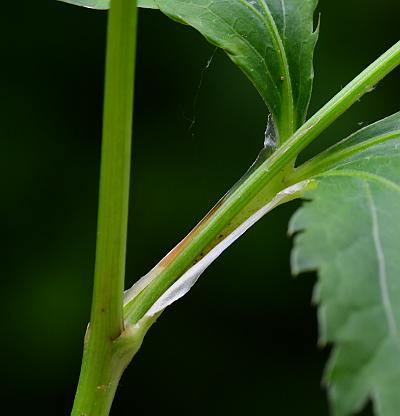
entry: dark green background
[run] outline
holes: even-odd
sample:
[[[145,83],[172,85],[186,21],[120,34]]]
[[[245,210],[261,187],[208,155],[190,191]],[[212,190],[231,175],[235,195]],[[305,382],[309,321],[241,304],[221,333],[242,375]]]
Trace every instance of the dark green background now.
[[[95,244],[106,14],[50,1],[32,1],[2,3],[0,33],[1,66],[0,181],[1,263],[1,403],[10,415],[68,415],[80,367],[82,340],[89,316]],[[273,212],[224,254],[204,275],[192,292],[166,312],[145,338],[143,347],[121,381],[113,411],[113,415],[328,415],[327,403],[319,380],[329,351],[318,349],[315,311],[310,304],[314,275],[291,279],[289,271],[290,240],[286,233],[288,219],[296,207],[296,203]],[[253,87],[219,50],[207,71],[202,72],[214,49],[194,31],[174,23],[155,11],[140,11],[132,180],[127,269],[128,284],[149,270],[188,231],[251,164],[262,144],[267,112]],[[399,0],[321,0],[321,34],[316,53],[316,80],[311,109],[312,113],[370,62],[399,39]],[[367,123],[399,110],[399,73],[398,69],[320,138],[321,147]],[[198,87],[203,72],[202,86]]]

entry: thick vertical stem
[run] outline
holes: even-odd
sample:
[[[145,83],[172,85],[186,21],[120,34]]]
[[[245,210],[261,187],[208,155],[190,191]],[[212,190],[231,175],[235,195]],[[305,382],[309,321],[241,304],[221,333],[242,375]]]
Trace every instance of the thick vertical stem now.
[[[135,0],[112,0],[108,20],[107,48],[102,148],[96,257],[93,295],[90,326],[87,332],[80,378],[72,415],[77,416],[100,416],[108,414],[121,375],[127,363],[116,342],[124,330],[123,321],[123,297],[126,249],[131,150],[131,145],[136,37],[137,7]]]

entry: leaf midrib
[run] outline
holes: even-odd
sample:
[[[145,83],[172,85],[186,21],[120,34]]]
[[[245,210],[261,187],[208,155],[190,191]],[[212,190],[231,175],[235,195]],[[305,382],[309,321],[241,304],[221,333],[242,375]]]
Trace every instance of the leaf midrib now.
[[[368,148],[376,145],[393,139],[400,138],[400,129],[397,129],[390,132],[373,137],[350,146],[339,150],[339,151],[327,154],[325,160],[333,159],[339,161],[360,153]],[[324,159],[324,155],[322,155],[320,160]],[[339,141],[338,145],[342,144]],[[334,148],[331,149],[334,150]]]
[[[261,61],[266,72],[267,77],[269,78],[274,89],[281,101],[281,107],[278,115],[270,106],[270,110],[275,116],[279,115],[279,120],[276,120],[281,137],[280,138],[282,143],[293,134],[295,122],[294,103],[290,73],[286,53],[280,36],[274,20],[266,4],[261,0],[256,0],[261,4],[267,15],[262,14],[253,6],[244,0],[239,0],[240,4],[248,9],[258,17],[264,25],[269,34],[271,35],[272,45],[277,53],[279,66],[281,70],[283,79],[282,82],[285,87],[280,89],[274,79],[267,64],[265,57],[243,36],[235,29],[235,27],[222,16],[214,12],[208,5],[190,4],[193,8],[204,9],[217,18],[247,46],[251,50],[258,56]],[[233,56],[236,56],[234,52],[228,49],[224,49]],[[255,83],[251,76],[250,77],[251,81]],[[263,96],[264,100],[268,98]]]
[[[395,317],[391,300],[387,274],[386,269],[386,263],[380,235],[379,223],[376,206],[374,201],[369,183],[373,182],[399,194],[400,194],[400,186],[396,183],[380,175],[360,170],[352,169],[339,169],[326,172],[316,177],[344,177],[355,178],[363,180],[362,185],[365,190],[365,192],[371,219],[372,231],[372,235],[378,267],[378,275],[381,298],[381,302],[380,306],[384,311],[388,327],[388,335],[392,338],[397,338],[399,334],[398,327]]]
[[[372,230],[372,236],[374,244],[377,262],[378,262],[378,271],[379,283],[381,295],[381,299],[386,318],[388,324],[389,332],[392,337],[396,337],[398,333],[397,326],[390,295],[387,272],[386,269],[386,261],[380,235],[380,229],[376,206],[374,200],[368,180],[364,182],[365,191],[367,196],[368,206],[371,214]]]
[[[334,147],[324,152],[300,166],[296,168],[294,178],[310,177],[316,175],[320,175],[322,170],[328,170],[340,165],[340,162],[358,154],[376,145],[378,145],[387,141],[400,138],[400,129],[384,134],[382,134],[336,151],[334,151]],[[337,145],[341,145],[340,141]],[[344,140],[349,140],[351,137],[349,138]]]
[[[280,57],[279,64],[282,70],[283,82],[285,86],[284,91],[284,95],[287,100],[281,113],[287,118],[286,134],[288,137],[281,138],[283,141],[293,134],[295,129],[295,120],[294,99],[288,60],[282,39],[280,35],[275,22],[268,6],[264,0],[257,0],[258,2],[265,12],[265,15],[262,15],[263,20],[268,31],[272,34],[272,38],[275,44],[275,47]],[[260,14],[253,6],[249,5],[255,11]],[[285,23],[286,21],[286,16],[284,15]]]

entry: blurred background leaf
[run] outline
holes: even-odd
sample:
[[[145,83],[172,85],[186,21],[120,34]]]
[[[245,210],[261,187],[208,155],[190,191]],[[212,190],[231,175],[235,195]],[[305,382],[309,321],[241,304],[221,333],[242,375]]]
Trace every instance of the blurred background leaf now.
[[[110,1],[108,0],[59,0],[66,3],[89,8],[104,10],[109,8]]]
[[[110,6],[110,0],[58,0],[61,1],[71,4],[84,7],[102,10],[107,10]],[[156,9],[157,7],[154,2],[154,0],[137,0],[137,3],[139,7],[147,8]]]
[[[0,206],[1,236],[2,400],[16,414],[69,414],[79,371],[83,337],[89,316],[95,243],[106,14],[47,0],[19,5],[10,1],[3,5],[0,45],[2,54],[1,149],[0,154],[2,202]],[[290,239],[286,236],[287,222],[296,204],[274,211],[222,256],[190,294],[170,309],[147,335],[143,347],[121,381],[112,415],[131,415],[129,408],[135,400],[135,413],[189,415],[304,414],[308,416],[328,414],[320,379],[327,353],[318,349],[315,310],[309,305],[314,278],[291,279],[289,271]],[[252,163],[262,145],[266,119],[264,104],[252,86],[221,51],[216,53],[208,69],[204,70],[214,51],[196,32],[171,21],[156,11],[142,10],[140,16],[133,169],[127,273],[127,286],[150,269],[197,221]],[[322,23],[315,64],[316,74],[311,114],[382,52],[398,40],[398,17],[400,6],[397,0],[386,0],[378,6],[374,1],[338,0],[334,3],[321,1]],[[359,128],[358,124],[369,123],[398,110],[398,69],[339,121],[303,157]]]

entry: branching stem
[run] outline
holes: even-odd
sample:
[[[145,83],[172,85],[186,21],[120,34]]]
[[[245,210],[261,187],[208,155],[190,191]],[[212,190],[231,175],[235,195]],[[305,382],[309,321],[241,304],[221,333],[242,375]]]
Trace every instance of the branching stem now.
[[[265,203],[282,189],[293,184],[290,178],[290,173],[282,177],[282,172],[288,171],[299,153],[316,138],[353,104],[359,100],[364,94],[372,90],[377,83],[400,64],[400,40],[344,88],[302,126],[273,154],[226,197],[221,202],[215,210],[191,234],[170,256],[162,261],[156,278],[130,303],[124,307],[131,323],[139,321],[151,306],[193,263],[198,257],[217,237],[242,210],[262,192],[265,192],[266,187],[271,187],[270,191],[265,194]]]

